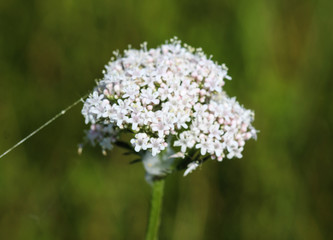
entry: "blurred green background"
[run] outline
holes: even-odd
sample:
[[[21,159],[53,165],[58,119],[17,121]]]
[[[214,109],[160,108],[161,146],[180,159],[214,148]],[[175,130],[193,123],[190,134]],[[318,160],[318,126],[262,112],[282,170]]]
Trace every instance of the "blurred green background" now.
[[[129,43],[136,48],[145,40],[151,48],[174,36],[195,47],[200,47],[215,60],[228,66],[233,80],[226,85],[226,91],[256,113],[255,127],[260,130],[257,143],[252,140],[246,143],[243,159],[225,160],[221,163],[210,161],[184,179],[181,172],[169,176],[167,180],[160,239],[212,239],[333,239],[333,85],[333,2],[328,0],[228,1],[165,0],[161,1],[53,0],[0,1],[0,149],[1,153],[64,108],[92,89],[115,49],[124,50]],[[79,105],[15,150],[0,160],[0,239],[68,240],[83,239],[144,239],[150,198],[150,188],[144,179],[144,171],[141,164],[129,165],[130,159],[124,157],[118,148],[109,156],[104,158],[99,149],[86,148],[80,157],[77,153],[77,145],[82,139],[85,126]]]

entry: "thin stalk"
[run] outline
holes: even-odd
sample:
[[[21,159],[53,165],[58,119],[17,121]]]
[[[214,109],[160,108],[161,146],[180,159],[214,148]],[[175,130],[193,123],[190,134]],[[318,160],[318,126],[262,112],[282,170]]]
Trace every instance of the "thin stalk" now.
[[[160,223],[160,219],[162,207],[162,202],[163,196],[165,179],[161,179],[161,180],[154,181],[154,182],[152,186],[152,197],[151,204],[150,213],[147,232],[146,235],[146,240],[157,240],[158,238],[158,232]]]

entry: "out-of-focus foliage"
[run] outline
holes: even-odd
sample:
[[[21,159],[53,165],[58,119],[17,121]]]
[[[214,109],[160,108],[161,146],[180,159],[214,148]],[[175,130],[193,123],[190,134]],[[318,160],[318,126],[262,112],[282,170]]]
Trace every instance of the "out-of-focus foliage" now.
[[[333,235],[333,106],[333,39],[332,0],[281,1],[226,1],[212,0],[204,1],[182,0],[144,1],[70,0],[13,0],[0,2],[0,153],[62,109],[90,91],[95,84],[94,79],[100,78],[103,67],[116,49],[123,50],[129,44],[136,47],[145,40],[152,48],[174,36],[195,47],[201,47],[217,61],[226,63],[233,80],[226,85],[227,92],[256,113],[255,127],[260,130],[257,142],[251,141],[246,144],[243,160],[225,160],[222,164],[211,160],[185,179],[180,172],[170,176],[167,180],[160,239],[331,239]],[[77,144],[81,140],[85,126],[80,111],[80,107],[76,107],[16,150],[0,160],[0,239],[49,239],[142,239],[145,233],[151,188],[145,183],[143,167],[139,164],[129,165],[131,158],[123,156],[119,148],[105,158],[98,149],[86,148],[81,156],[76,154]]]

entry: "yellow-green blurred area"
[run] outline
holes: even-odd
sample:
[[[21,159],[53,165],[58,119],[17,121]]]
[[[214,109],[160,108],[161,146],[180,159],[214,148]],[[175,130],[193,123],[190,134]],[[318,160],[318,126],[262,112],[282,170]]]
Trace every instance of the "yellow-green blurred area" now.
[[[256,117],[254,125],[260,131],[257,141],[247,141],[242,159],[225,160],[221,163],[209,161],[184,179],[181,172],[173,174],[167,178],[160,235],[160,239],[190,240],[241,239],[333,239],[333,16],[333,2],[328,0],[236,1],[206,0],[119,1],[109,0],[2,0],[0,4],[0,149],[1,153],[67,106],[93,89],[96,80],[102,77],[102,70],[116,48],[122,51],[130,44],[135,48],[146,40],[149,47],[155,47],[174,36],[195,47],[200,47],[220,63],[226,63],[233,80],[226,83],[226,91],[246,107],[255,111]],[[151,189],[145,180],[142,164],[128,164],[133,158],[123,155],[121,150],[116,148],[109,156],[103,156],[98,148],[86,147],[80,157],[77,153],[77,144],[82,141],[85,126],[79,105],[0,160],[0,239],[8,240],[143,239],[146,231]]]

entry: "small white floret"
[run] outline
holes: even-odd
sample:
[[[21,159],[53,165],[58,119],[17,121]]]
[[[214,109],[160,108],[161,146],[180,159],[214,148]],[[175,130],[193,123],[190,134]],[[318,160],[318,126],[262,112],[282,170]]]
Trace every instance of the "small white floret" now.
[[[197,162],[192,162],[187,165],[187,169],[185,171],[183,176],[186,176],[197,168],[199,165]]]

